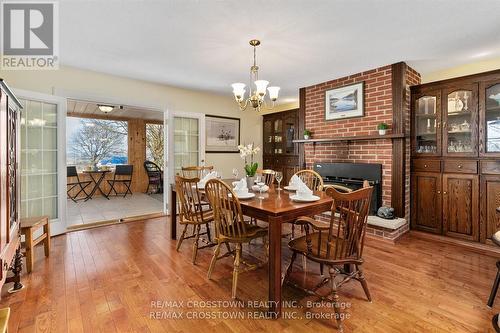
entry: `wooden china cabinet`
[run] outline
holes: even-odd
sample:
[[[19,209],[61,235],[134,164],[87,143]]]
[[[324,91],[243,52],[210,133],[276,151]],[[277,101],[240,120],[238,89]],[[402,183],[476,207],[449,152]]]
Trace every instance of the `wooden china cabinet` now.
[[[287,184],[292,175],[299,170],[299,145],[292,141],[299,138],[298,128],[299,116],[298,109],[294,109],[286,111],[269,114],[263,116],[263,168],[283,172],[283,177],[282,184]]]
[[[413,229],[476,242],[490,243],[491,235],[500,229],[495,216],[495,210],[500,204],[500,70],[435,82],[411,87],[411,225]]]
[[[4,283],[15,282],[10,291],[16,291],[23,287],[20,281],[20,274],[22,267],[22,255],[20,249],[20,237],[19,233],[20,213],[20,178],[18,166],[19,166],[19,139],[18,135],[21,104],[19,102],[2,79],[0,79],[0,263],[1,267],[0,276],[0,288]],[[7,277],[8,269],[13,271],[13,276]]]

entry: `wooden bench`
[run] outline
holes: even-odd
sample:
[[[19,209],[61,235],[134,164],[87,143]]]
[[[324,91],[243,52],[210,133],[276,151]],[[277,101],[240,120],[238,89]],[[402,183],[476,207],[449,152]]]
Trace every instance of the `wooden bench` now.
[[[21,234],[25,236],[25,243],[24,241],[26,252],[26,269],[29,274],[33,269],[34,256],[33,251],[36,245],[42,242],[44,243],[44,248],[45,256],[48,257],[50,252],[50,225],[48,216],[43,216],[39,217],[33,217],[29,218],[21,219]],[[42,235],[34,239],[34,233],[43,227],[43,231]]]

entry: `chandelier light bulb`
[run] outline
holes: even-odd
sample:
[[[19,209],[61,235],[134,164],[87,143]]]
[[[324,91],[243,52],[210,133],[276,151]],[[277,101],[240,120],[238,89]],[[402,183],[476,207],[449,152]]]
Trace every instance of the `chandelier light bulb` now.
[[[266,94],[266,89],[269,82],[265,80],[256,80],[254,83],[256,87],[256,91],[258,95],[263,96]]]
[[[270,86],[272,87],[268,87],[267,89],[269,93],[269,98],[270,96],[271,101],[274,101],[273,102],[277,100],[279,93],[280,87],[274,86]]]
[[[245,90],[245,84],[243,83],[234,83],[230,86],[232,86],[234,95],[237,100],[240,100],[244,98]]]

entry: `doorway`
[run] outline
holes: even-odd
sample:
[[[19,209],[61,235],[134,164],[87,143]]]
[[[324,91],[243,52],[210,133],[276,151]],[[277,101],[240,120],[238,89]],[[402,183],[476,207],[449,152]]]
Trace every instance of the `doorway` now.
[[[85,227],[92,225],[114,223],[131,220],[165,215],[165,205],[163,192],[164,152],[164,112],[122,105],[107,105],[105,109],[101,103],[83,100],[67,99],[66,135],[66,160],[68,193],[66,198],[67,208],[67,224],[70,229]],[[150,170],[152,165],[156,168],[156,172]]]

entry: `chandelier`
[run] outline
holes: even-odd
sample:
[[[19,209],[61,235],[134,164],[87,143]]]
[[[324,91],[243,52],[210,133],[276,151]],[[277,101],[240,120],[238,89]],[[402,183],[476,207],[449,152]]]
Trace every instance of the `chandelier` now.
[[[233,83],[232,86],[235,99],[239,106],[240,110],[245,110],[249,104],[257,111],[260,111],[262,107],[268,109],[272,109],[276,100],[277,100],[280,87],[274,86],[267,87],[269,82],[265,80],[259,80],[258,73],[259,68],[256,64],[256,47],[260,45],[260,41],[255,39],[249,41],[249,43],[253,48],[253,66],[250,67],[250,76],[249,97],[245,99],[245,83]],[[269,94],[269,98],[271,101],[271,107],[268,106],[265,100],[266,92],[266,87]],[[255,89],[252,90],[253,85],[255,85]]]

